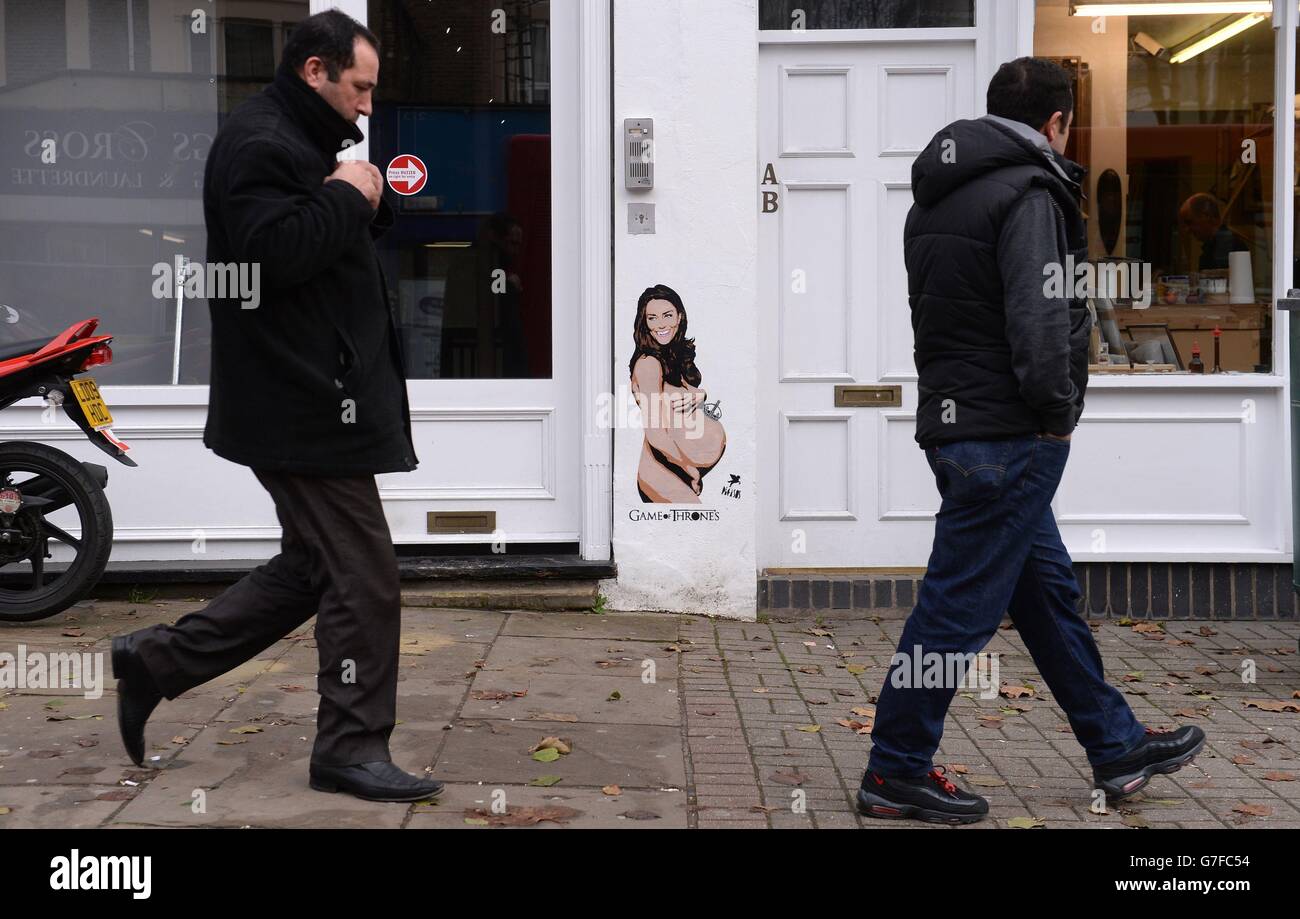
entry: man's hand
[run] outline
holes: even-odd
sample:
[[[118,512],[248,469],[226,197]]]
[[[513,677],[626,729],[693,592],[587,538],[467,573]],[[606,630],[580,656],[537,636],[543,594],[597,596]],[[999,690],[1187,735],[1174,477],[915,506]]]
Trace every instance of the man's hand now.
[[[327,183],[331,181],[344,181],[356,187],[366,198],[373,210],[378,208],[382,192],[382,177],[377,167],[368,161],[350,160],[338,163],[333,173],[325,179]]]
[[[1066,442],[1071,441],[1072,434],[1068,434],[1064,436],[1059,436],[1044,432],[1041,434],[1044,438]]]

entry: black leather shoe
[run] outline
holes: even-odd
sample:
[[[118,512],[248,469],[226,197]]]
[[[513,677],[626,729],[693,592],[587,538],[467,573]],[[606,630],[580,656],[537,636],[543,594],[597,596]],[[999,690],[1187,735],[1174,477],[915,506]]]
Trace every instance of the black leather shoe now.
[[[143,764],[145,745],[144,729],[150,715],[163,697],[141,660],[136,649],[133,634],[113,638],[111,645],[111,660],[113,673],[117,680],[117,715],[121,739],[131,760],[138,766]]]
[[[390,802],[414,802],[437,796],[443,791],[443,783],[434,780],[421,778],[403,771],[389,761],[374,762],[342,766],[310,764],[310,788],[330,793],[344,791],[364,800]]]
[[[917,819],[933,823],[964,824],[978,822],[988,814],[988,804],[985,799],[960,789],[946,777],[942,768],[936,768],[921,779],[888,778],[866,770],[857,797],[859,812],[865,816],[888,819]]]
[[[1154,775],[1173,773],[1191,761],[1203,747],[1206,739],[1202,729],[1192,724],[1171,732],[1157,732],[1147,727],[1146,735],[1136,746],[1116,760],[1094,767],[1094,784],[1106,794],[1108,800],[1119,800],[1135,793],[1146,785]]]

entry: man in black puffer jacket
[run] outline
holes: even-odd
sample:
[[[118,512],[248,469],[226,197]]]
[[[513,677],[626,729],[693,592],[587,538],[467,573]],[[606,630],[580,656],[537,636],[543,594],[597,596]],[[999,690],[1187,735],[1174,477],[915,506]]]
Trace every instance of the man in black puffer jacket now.
[[[1134,793],[1157,773],[1170,772],[1191,760],[1206,738],[1197,726],[1166,734],[1145,731],[1120,693],[1107,683],[1090,629],[1076,610],[1080,592],[1051,510],[1083,405],[1091,319],[1068,266],[1086,259],[1086,233],[1077,199],[1083,170],[1063,157],[1074,112],[1068,77],[1059,65],[1024,57],[1002,66],[988,87],[988,116],[954,123],[938,133],[913,166],[914,205],[906,221],[904,240],[919,386],[916,439],[925,452],[942,499],[927,571],[878,701],[870,760],[858,796],[859,810],[867,816],[962,823],[979,821],[989,810],[985,799],[963,791],[932,765],[951,698],[959,687],[997,693],[997,667],[977,658],[1007,612],[1091,761],[1096,786],[1113,801]]]
[[[379,70],[378,41],[370,31],[338,10],[310,16],[294,29],[273,84],[238,108],[220,128],[206,163],[204,198],[209,264],[256,266],[261,289],[255,303],[211,296],[212,362],[206,444],[223,458],[248,466],[272,497],[282,529],[281,552],[208,604],[171,625],[159,625],[113,639],[112,660],[118,683],[119,729],[130,757],[139,765],[144,752],[144,726],[154,707],[249,660],[315,615],[319,655],[317,732],[310,760],[310,787],[384,801],[415,801],[441,792],[440,783],[404,772],[390,761],[389,742],[395,719],[401,600],[396,555],[375,480],[375,474],[415,469],[402,356],[373,239],[393,224],[377,168],[364,160],[338,161],[340,152],[364,139],[356,120],[369,113]]]

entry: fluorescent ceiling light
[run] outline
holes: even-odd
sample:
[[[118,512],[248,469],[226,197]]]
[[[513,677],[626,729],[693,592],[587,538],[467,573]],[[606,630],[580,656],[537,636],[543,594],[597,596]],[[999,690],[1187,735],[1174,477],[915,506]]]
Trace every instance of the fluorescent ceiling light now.
[[[1143,16],[1217,14],[1223,15],[1256,13],[1272,14],[1272,0],[1187,0],[1186,2],[1086,2],[1073,4],[1072,11],[1073,16]]]
[[[1232,22],[1177,51],[1170,57],[1170,64],[1176,64],[1185,62],[1235,36],[1264,21],[1267,17],[1262,14],[1250,14]]]

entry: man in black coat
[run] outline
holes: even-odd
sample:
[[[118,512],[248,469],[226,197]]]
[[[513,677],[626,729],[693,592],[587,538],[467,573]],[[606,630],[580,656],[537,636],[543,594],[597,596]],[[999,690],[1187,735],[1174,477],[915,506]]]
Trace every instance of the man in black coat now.
[[[252,658],[314,615],[319,653],[317,734],[310,761],[310,784],[319,791],[347,791],[368,800],[411,801],[439,794],[442,784],[401,771],[390,760],[388,743],[395,721],[400,602],[397,562],[374,475],[416,468],[400,346],[373,240],[393,224],[393,214],[382,198],[382,178],[372,163],[337,157],[364,138],[355,121],[369,113],[379,70],[378,41],[367,28],[333,9],[302,21],[287,43],[272,86],[237,109],[219,130],[206,163],[204,197],[208,264],[256,266],[261,289],[255,301],[210,298],[213,358],[205,444],[226,459],[249,467],[274,501],[282,532],[281,553],[198,611],[170,626],[158,625],[113,640],[121,738],[135,763],[144,757],[144,725],[155,706]]]

